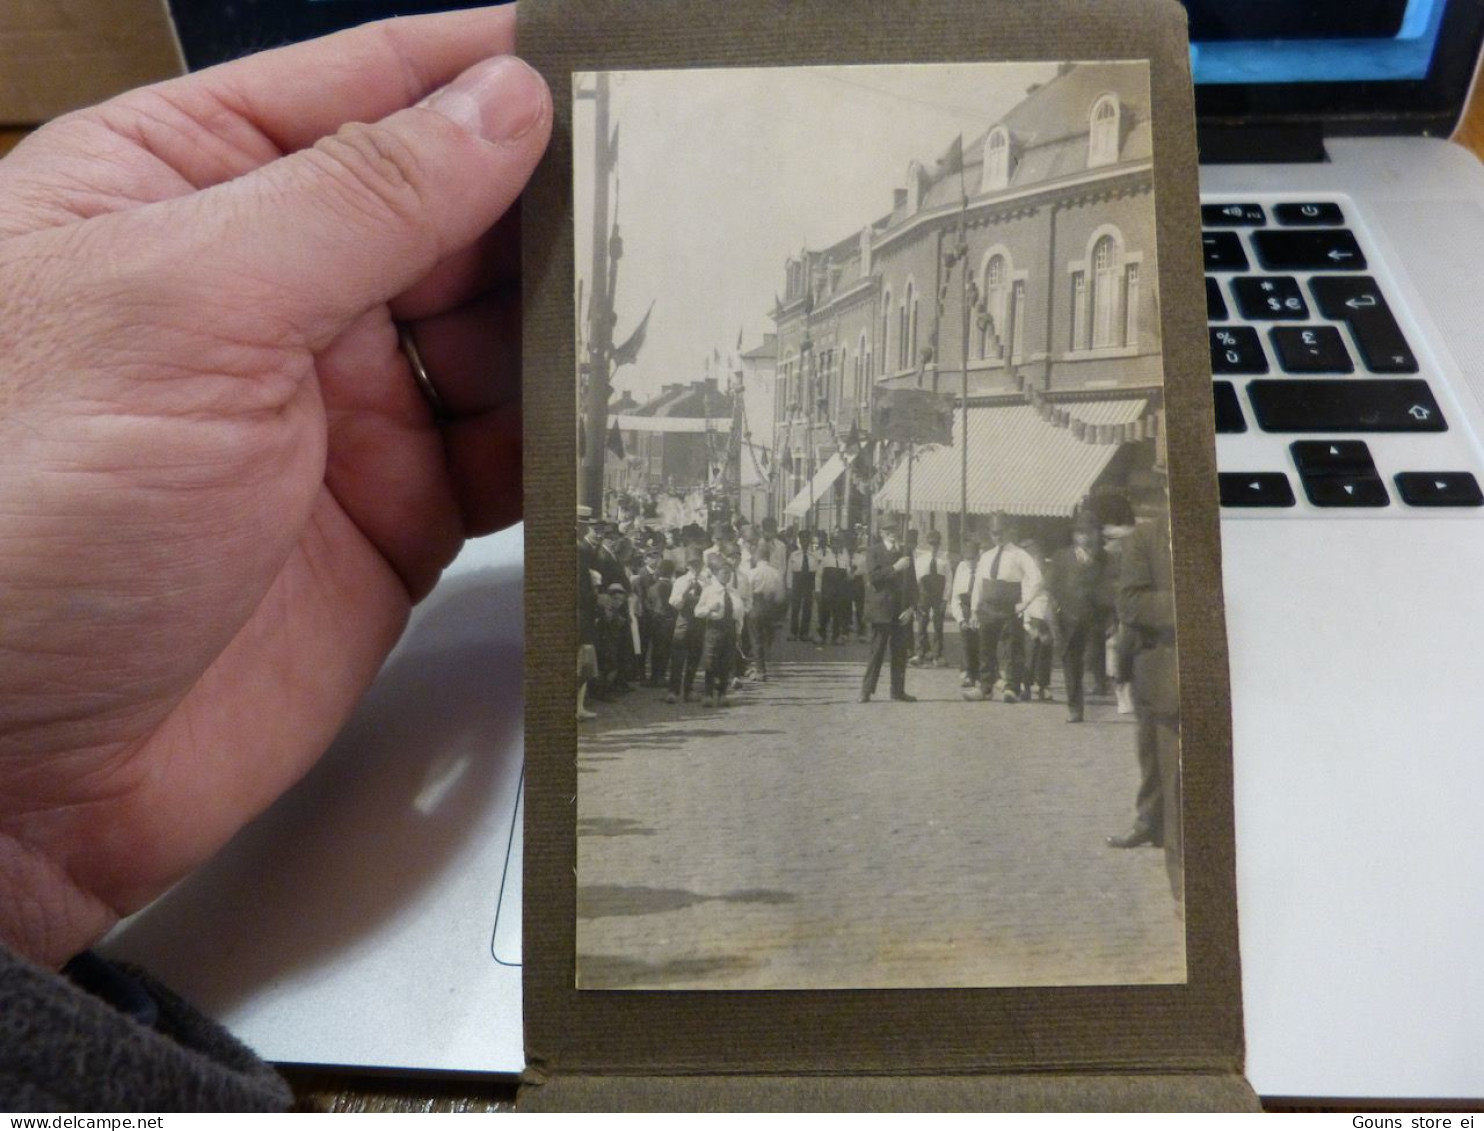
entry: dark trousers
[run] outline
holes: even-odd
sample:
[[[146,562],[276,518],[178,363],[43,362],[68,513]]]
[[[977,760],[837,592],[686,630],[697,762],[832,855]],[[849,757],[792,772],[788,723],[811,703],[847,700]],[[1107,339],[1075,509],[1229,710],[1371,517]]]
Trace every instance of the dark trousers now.
[[[729,689],[736,656],[737,638],[737,628],[734,620],[729,618],[705,621],[701,665],[704,671],[704,690],[707,695],[724,695]]]
[[[1083,716],[1085,695],[1084,682],[1088,647],[1095,644],[1100,652],[1102,643],[1101,627],[1086,620],[1064,619],[1061,624],[1062,652],[1062,663],[1065,680],[1069,712],[1075,719]]]
[[[865,635],[865,577],[852,577],[850,581],[850,595],[851,615],[854,621],[857,635]]]
[[[935,600],[926,600],[918,605],[915,615],[917,634],[917,654],[920,659],[941,659],[943,654],[943,642],[945,611],[945,605],[942,597]]]
[[[689,698],[692,694],[696,672],[699,670],[704,642],[704,622],[691,620],[677,620],[673,641],[670,664],[669,689],[671,693]]]
[[[959,622],[959,631],[963,654],[963,667],[967,678],[975,683],[979,683],[981,667],[979,640],[979,629],[971,626],[965,620]]]
[[[838,642],[842,632],[848,634],[850,613],[849,590],[849,578],[840,570],[827,570],[822,578],[819,596],[819,638],[822,643],[827,638]]]
[[[789,632],[791,637],[806,637],[810,635],[813,615],[814,575],[812,571],[808,572],[796,571],[792,577],[792,588],[790,594]]]
[[[980,682],[987,695],[1001,675],[1000,650],[1003,643],[1006,653],[1004,680],[1007,688],[1018,689],[1024,677],[1024,647],[1023,632],[1019,618],[1013,615],[980,617]]]
[[[650,683],[656,687],[665,685],[668,679],[670,661],[674,639],[676,618],[672,616],[663,618],[653,618],[651,623],[650,644]]]
[[[905,694],[905,681],[910,639],[910,630],[908,626],[894,621],[890,623],[872,623],[871,650],[864,675],[862,686],[862,695],[871,695],[875,693],[883,663],[889,655],[891,696],[895,698]]]
[[[766,612],[749,614],[747,621],[747,633],[751,642],[752,660],[756,673],[761,676],[767,676],[769,654],[771,650],[775,634],[776,620],[771,609]]]

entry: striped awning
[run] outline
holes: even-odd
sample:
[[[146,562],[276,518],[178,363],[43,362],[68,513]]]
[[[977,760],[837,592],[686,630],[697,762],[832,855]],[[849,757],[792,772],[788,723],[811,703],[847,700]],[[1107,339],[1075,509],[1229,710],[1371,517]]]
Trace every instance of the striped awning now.
[[[1081,427],[1068,427],[1046,418],[1032,405],[986,406],[969,408],[968,511],[974,514],[1002,513],[1025,516],[1070,517],[1121,447],[1118,437],[1121,426],[1134,424],[1146,414],[1145,399],[1083,402],[1067,406],[1073,420],[1081,422]],[[919,452],[912,469],[911,509],[955,513],[960,510],[962,490],[961,438],[962,412],[955,414],[953,443]],[[904,458],[875,497],[877,508],[906,511],[908,464]]]
[[[809,484],[804,487],[785,508],[784,515],[790,517],[803,517],[831,487],[843,472],[845,465],[842,457],[837,452],[816,472]]]

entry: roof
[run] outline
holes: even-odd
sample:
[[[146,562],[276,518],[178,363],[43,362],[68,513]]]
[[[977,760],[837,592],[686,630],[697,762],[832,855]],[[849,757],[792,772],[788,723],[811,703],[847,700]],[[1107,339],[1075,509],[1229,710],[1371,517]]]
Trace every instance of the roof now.
[[[732,395],[722,392],[714,380],[709,383],[699,382],[676,387],[672,386],[629,415],[636,417],[684,417],[688,418],[729,417],[733,411]]]
[[[999,513],[1070,518],[1122,445],[1116,442],[1091,443],[1077,437],[1078,430],[1044,419],[1033,405],[969,407],[968,512],[975,514]],[[920,451],[913,464],[911,509],[956,513],[962,506],[962,459],[959,448],[962,413],[955,414],[953,443]],[[1147,402],[1143,398],[1086,402],[1067,407],[1071,416],[1087,425],[1131,425],[1145,414]],[[907,462],[902,461],[875,497],[877,505],[899,511],[906,510]]]

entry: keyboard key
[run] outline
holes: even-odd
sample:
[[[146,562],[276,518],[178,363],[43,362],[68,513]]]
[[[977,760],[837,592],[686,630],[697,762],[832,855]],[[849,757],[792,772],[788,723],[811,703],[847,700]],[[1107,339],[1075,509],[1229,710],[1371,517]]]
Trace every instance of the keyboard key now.
[[[1243,433],[1248,430],[1235,389],[1231,382],[1218,381],[1213,383],[1213,390],[1215,414],[1215,432],[1223,434]]]
[[[1290,449],[1296,467],[1302,476],[1331,474],[1376,476],[1377,472],[1368,445],[1363,441],[1299,441],[1291,444]]]
[[[1279,224],[1287,226],[1338,226],[1344,224],[1344,215],[1339,205],[1331,202],[1280,203],[1274,207],[1274,214]]]
[[[1275,271],[1364,270],[1368,264],[1352,233],[1345,229],[1315,229],[1311,230],[1267,230],[1253,233],[1251,237],[1258,260],[1264,268]],[[1236,239],[1235,233],[1225,233]]]
[[[1316,507],[1361,507],[1376,508],[1390,506],[1389,495],[1383,482],[1377,475],[1329,475],[1307,476],[1301,478],[1308,500]]]
[[[1371,371],[1381,373],[1416,373],[1418,364],[1375,280],[1367,276],[1315,276],[1309,282],[1311,292],[1323,317],[1346,322],[1363,360]]]
[[[1275,328],[1269,332],[1279,365],[1284,371],[1299,373],[1328,373],[1347,374],[1354,371],[1353,362],[1338,330],[1331,326],[1287,327]]]
[[[1266,216],[1263,208],[1256,204],[1231,203],[1233,204],[1202,204],[1202,225],[1209,227],[1238,227],[1261,226],[1266,224]]]
[[[1287,475],[1273,472],[1242,473],[1222,472],[1218,474],[1220,503],[1224,507],[1292,507],[1297,503]]]
[[[1267,432],[1302,433],[1446,432],[1447,424],[1424,379],[1259,379],[1248,383],[1248,397],[1260,428]]]
[[[1408,472],[1395,475],[1395,480],[1399,493],[1406,504],[1418,507],[1484,507],[1484,496],[1474,476],[1467,472]]]
[[[1213,373],[1219,375],[1258,375],[1268,373],[1269,367],[1257,331],[1250,327],[1208,328]]]
[[[1248,269],[1249,263],[1238,236],[1235,232],[1203,232],[1203,242],[1204,264],[1206,271],[1244,271]]]
[[[1231,290],[1241,316],[1250,320],[1308,320],[1309,310],[1296,279],[1291,276],[1244,276],[1232,279]]]
[[[1229,316],[1227,307],[1216,279],[1206,275],[1206,300],[1208,321],[1226,321]]]

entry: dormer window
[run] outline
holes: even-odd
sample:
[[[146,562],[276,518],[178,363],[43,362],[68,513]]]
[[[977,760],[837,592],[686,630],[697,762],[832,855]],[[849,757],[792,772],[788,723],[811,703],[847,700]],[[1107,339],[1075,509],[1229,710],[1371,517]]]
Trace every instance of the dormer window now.
[[[997,127],[988,134],[985,144],[982,190],[987,191],[1002,189],[1007,187],[1010,174],[1010,148],[1008,132],[1002,127]]]
[[[1116,96],[1112,94],[1105,94],[1094,103],[1090,115],[1088,166],[1092,168],[1115,163],[1119,154],[1121,109]]]

